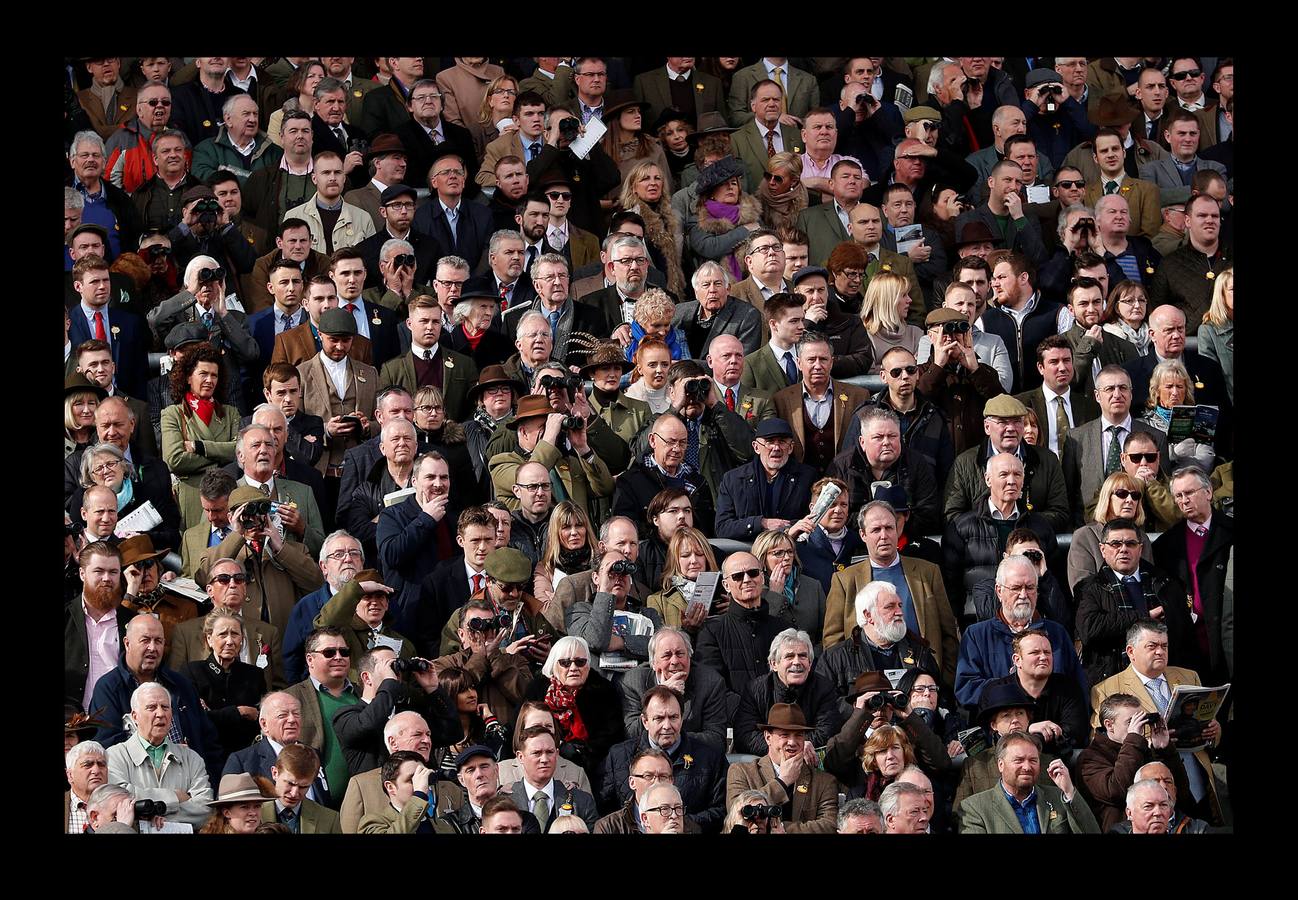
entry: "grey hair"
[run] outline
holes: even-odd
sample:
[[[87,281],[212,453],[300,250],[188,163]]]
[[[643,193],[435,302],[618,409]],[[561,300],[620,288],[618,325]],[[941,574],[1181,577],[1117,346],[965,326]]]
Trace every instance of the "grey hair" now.
[[[1023,730],[1016,730],[1008,733],[1000,738],[996,745],[995,757],[997,762],[1001,762],[1006,754],[1008,746],[1012,743],[1017,742],[1027,743],[1037,749],[1039,756],[1041,748],[1031,734]]]
[[[153,145],[163,138],[177,138],[182,141],[183,147],[187,150],[192,149],[192,145],[188,137],[184,131],[173,127],[168,127],[163,130],[154,136]]]
[[[65,209],[69,208],[74,209],[84,209],[84,197],[80,192],[71,187],[65,187]]]
[[[833,345],[829,338],[824,333],[813,330],[807,330],[799,340],[794,348],[794,353],[798,360],[802,360],[805,348],[815,345],[825,345],[829,350],[829,354],[832,361],[833,355]]]
[[[1024,471],[1024,464],[1014,453],[1003,452],[990,455],[983,470],[985,475],[990,475],[994,461],[1001,457],[1008,457],[1016,463],[1020,472]]]
[[[244,449],[245,437],[251,432],[255,430],[265,431],[270,436],[273,441],[275,440],[274,434],[268,426],[262,424],[250,423],[239,430],[236,442],[236,453],[242,453]]]
[[[264,402],[255,407],[252,413],[251,422],[255,424],[261,424],[256,422],[257,417],[265,413],[273,413],[284,419],[287,425],[287,418],[279,407],[273,404]],[[263,424],[262,427],[268,427]]]
[[[1168,635],[1168,625],[1153,619],[1146,618],[1137,620],[1128,629],[1125,636],[1126,646],[1135,646],[1142,632],[1150,632],[1155,634]]]
[[[94,130],[84,130],[76,133],[71,143],[70,151],[70,155],[75,156],[78,151],[80,146],[84,143],[90,143],[98,147],[101,154],[106,155],[105,145],[103,139]]]
[[[238,92],[227,99],[222,105],[222,117],[223,119],[232,114],[235,104],[241,99],[247,99],[252,101],[256,106],[256,100],[246,93]]]
[[[958,63],[952,62],[939,62],[933,66],[930,72],[926,86],[928,94],[935,97],[938,89],[943,83],[945,76],[945,71],[951,66],[958,66]]]
[[[80,483],[83,488],[89,488],[95,485],[91,471],[94,466],[93,462],[96,456],[108,454],[115,457],[123,467],[127,478],[132,478],[135,473],[134,466],[126,459],[123,451],[115,444],[104,442],[88,447],[83,453],[80,464]]]
[[[317,102],[326,94],[341,91],[345,93],[346,89],[344,83],[340,80],[326,75],[317,85],[313,92],[313,97]]]
[[[1087,214],[1094,219],[1095,215],[1095,210],[1079,202],[1060,209],[1057,220],[1057,233],[1062,238],[1066,228],[1066,224],[1069,213],[1079,211]]]
[[[87,812],[93,811],[101,813],[121,802],[121,798],[133,796],[130,790],[120,785],[108,783],[96,788],[86,800]]]
[[[729,289],[733,280],[727,271],[719,263],[709,260],[699,266],[695,271],[691,277],[691,284],[696,293],[699,289],[700,283],[703,277],[715,271],[720,273],[724,280],[725,286]]]
[[[1172,475],[1168,482],[1169,486],[1178,479],[1187,477],[1195,479],[1200,488],[1206,488],[1211,491],[1212,487],[1211,479],[1203,470],[1196,466],[1188,465],[1177,469]]]
[[[787,628],[779,633],[772,641],[768,657],[768,663],[774,666],[783,650],[785,644],[798,643],[806,646],[809,657],[809,662],[814,662],[814,646],[811,636],[805,631],[794,628]]]
[[[380,260],[388,260],[389,254],[395,249],[399,249],[406,253],[413,254],[414,250],[413,246],[407,241],[401,239],[393,238],[383,242],[380,251]]]
[[[215,570],[219,565],[228,564],[238,567],[241,571],[245,570],[244,564],[230,557],[223,557],[213,561],[210,565],[207,570],[209,574]]]
[[[65,756],[65,769],[72,769],[80,758],[85,755],[93,753],[106,757],[106,749],[99,743],[92,740],[86,740],[78,743],[71,748]]]
[[[886,501],[882,500],[873,500],[864,504],[858,514],[858,518],[857,522],[859,531],[865,531],[865,524],[868,513],[876,509],[884,509],[895,518],[897,513],[894,507]]]
[[[651,635],[648,644],[648,654],[651,661],[656,654],[658,646],[664,636],[673,635],[679,637],[686,647],[687,657],[692,658],[693,652],[691,641],[688,633],[681,629],[671,626],[662,626]]]
[[[1105,208],[1110,205],[1117,202],[1121,202],[1129,207],[1129,205],[1124,197],[1119,192],[1114,194],[1104,195],[1097,199],[1094,209],[1097,215]]]
[[[489,255],[494,255],[500,248],[503,243],[507,241],[515,241],[525,244],[525,240],[519,231],[501,229],[493,233],[490,238],[488,251]]]
[[[841,831],[851,818],[876,818],[882,825],[883,815],[878,804],[865,798],[856,798],[848,801],[839,807],[836,823],[837,830]]]
[[[1021,555],[1011,555],[1001,560],[996,570],[995,585],[1005,586],[1005,579],[1013,568],[1030,572],[1035,582],[1038,575],[1038,567],[1025,556]]]
[[[599,530],[599,540],[605,542],[608,540],[611,527],[615,522],[622,521],[626,522],[635,527],[635,521],[627,516],[620,516],[612,516],[603,523]]]
[[[743,821],[739,811],[746,805],[754,804],[771,805],[771,800],[764,792],[754,789],[746,789],[739,792],[729,804],[722,830],[725,834],[736,825],[742,825]]]
[[[677,800],[682,800],[679,789],[674,784],[663,782],[655,782],[643,795],[644,806],[648,806],[652,796],[657,792],[661,792],[667,790],[673,791],[676,795]],[[581,821],[577,816],[570,817]]]
[[[1125,806],[1129,808],[1134,804],[1137,795],[1140,790],[1154,788],[1162,792],[1168,803],[1171,804],[1171,798],[1167,791],[1165,786],[1159,781],[1151,779],[1145,779],[1134,782],[1128,789],[1125,798]]]
[[[410,716],[427,725],[427,721],[419,712],[412,710],[405,710],[396,713],[389,718],[383,728],[383,739],[385,747],[390,746],[390,740],[406,727],[406,723],[411,721]]]
[[[439,258],[435,269],[439,269],[443,266],[447,266],[457,271],[471,271],[471,266],[464,258],[453,255],[446,255]]]
[[[193,279],[197,277],[198,271],[203,268],[220,268],[219,264],[213,257],[201,254],[192,258],[186,266],[185,269],[183,282],[186,289]]]
[[[890,816],[896,815],[899,809],[902,795],[909,795],[918,796],[922,799],[926,798],[926,792],[918,786],[908,782],[894,781],[885,788],[879,798],[878,805],[881,814],[885,819]]]
[[[608,244],[608,254],[610,261],[615,250],[622,247],[629,247],[641,251],[647,255],[648,251],[645,242],[636,236],[632,235],[619,234]]]
[[[550,652],[542,668],[542,674],[548,678],[553,676],[557,661],[571,648],[576,647],[588,660],[590,656],[590,650],[588,642],[579,636],[569,635],[559,639],[553,644]]]
[[[892,594],[900,596],[897,590],[891,583],[880,580],[874,580],[867,584],[858,592],[855,601],[856,619],[858,626],[865,628],[864,614],[867,610],[872,617],[876,614],[878,601],[883,594]]]
[[[857,414],[860,426],[860,432],[863,436],[869,424],[877,420],[889,421],[900,429],[900,419],[896,413],[886,407],[878,406],[869,406]]]
[[[516,340],[521,340],[524,328],[528,322],[534,319],[539,319],[546,327],[547,333],[549,330],[549,322],[545,315],[535,311],[530,311],[523,314],[518,323],[515,334]]]
[[[1019,106],[1003,105],[996,108],[992,117],[992,124],[995,126],[1000,126],[1015,112],[1020,112]]]
[[[172,702],[172,696],[169,690],[158,682],[145,682],[135,689],[132,693],[130,699],[130,710],[137,711],[144,701],[144,697],[151,692],[160,692],[166,696],[169,706]]]
[[[535,282],[539,276],[539,268],[542,264],[555,265],[560,265],[564,268],[565,272],[570,272],[570,267],[568,261],[562,254],[556,253],[544,253],[537,257],[528,273],[529,277]]]
[[[390,420],[382,426],[380,433],[380,441],[388,441],[389,435],[391,429],[396,427],[405,426],[411,430],[412,434],[416,433],[415,425],[411,422],[404,419],[399,418]]]
[[[321,564],[325,561],[330,551],[330,546],[332,542],[344,538],[359,542],[357,538],[345,529],[337,529],[325,537],[322,543],[318,556],[318,560]]]

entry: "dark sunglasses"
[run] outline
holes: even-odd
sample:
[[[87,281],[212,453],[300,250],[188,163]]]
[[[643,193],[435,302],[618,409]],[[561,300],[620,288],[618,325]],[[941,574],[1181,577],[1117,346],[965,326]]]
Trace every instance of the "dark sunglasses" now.
[[[1043,551],[1031,549],[1027,549],[1020,552],[1020,554],[1035,564],[1040,564],[1044,558]]]
[[[331,660],[336,656],[340,656],[344,658],[350,658],[351,652],[349,648],[345,647],[329,647],[311,651]]]
[[[767,172],[762,175],[765,180],[774,184],[781,184],[790,179],[784,176],[778,175],[774,173]]]
[[[1189,79],[1198,78],[1204,73],[1199,69],[1192,69],[1177,73],[1173,73],[1168,76],[1169,80],[1178,81]]]
[[[1124,500],[1131,498],[1138,500],[1142,499],[1142,491],[1136,490],[1120,489],[1122,488],[1113,490],[1113,495]]]
[[[145,571],[152,569],[157,565],[157,561],[153,559],[148,559],[146,560],[142,560],[132,564],[136,568]]]
[[[585,667],[589,662],[588,658],[579,658],[562,658],[557,661],[558,666],[565,669],[574,666],[581,668]]]
[[[573,195],[568,191],[551,191],[546,193],[547,198],[551,200],[571,200]]]
[[[1138,463],[1153,463],[1157,461],[1159,456],[1158,451],[1144,453],[1136,452],[1127,454],[1127,458],[1133,462]]]
[[[150,107],[158,107],[156,106],[170,107],[172,103],[171,99],[159,98],[151,98],[145,101]]]
[[[236,584],[246,584],[249,580],[247,575],[242,573],[235,574],[223,573],[224,574],[215,575],[209,580],[208,585],[218,582],[223,585],[229,585],[232,581]]]
[[[939,123],[929,120],[925,120],[920,123],[926,133],[938,130],[940,126]]]
[[[908,365],[906,366],[890,368],[887,373],[893,378],[899,378],[903,372],[908,375],[915,375],[918,370],[918,365]]]
[[[1060,188],[1073,189],[1083,189],[1086,185],[1086,181],[1078,179],[1080,180],[1061,180],[1056,182],[1055,186]]]
[[[758,567],[729,574],[728,578],[738,584],[741,583],[746,579],[758,580],[761,577],[761,571]]]

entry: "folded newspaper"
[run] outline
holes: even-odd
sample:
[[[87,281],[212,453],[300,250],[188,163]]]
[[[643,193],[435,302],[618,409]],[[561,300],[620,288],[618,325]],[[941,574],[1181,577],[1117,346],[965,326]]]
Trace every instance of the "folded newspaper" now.
[[[162,518],[150,501],[145,501],[142,505],[124,517],[120,518],[113,533],[120,539],[132,534],[148,532],[162,523]]]
[[[390,507],[402,502],[408,497],[414,494],[417,490],[413,487],[397,490],[384,495],[383,500],[385,507]]]
[[[646,636],[654,634],[654,623],[644,615],[627,611],[614,611],[612,632],[624,639],[633,636]],[[613,651],[599,655],[599,668],[604,669],[624,670],[635,668],[640,662],[623,651]]]
[[[162,587],[177,594],[188,598],[200,604],[207,603],[210,599],[204,589],[200,588],[193,578],[178,577],[170,581],[162,582]]]
[[[1167,711],[1167,726],[1175,740],[1176,748],[1181,751],[1196,751],[1204,748],[1207,743],[1202,734],[1204,727],[1214,719],[1227,696],[1231,685],[1227,684],[1217,687],[1207,687],[1182,684],[1173,688]]]

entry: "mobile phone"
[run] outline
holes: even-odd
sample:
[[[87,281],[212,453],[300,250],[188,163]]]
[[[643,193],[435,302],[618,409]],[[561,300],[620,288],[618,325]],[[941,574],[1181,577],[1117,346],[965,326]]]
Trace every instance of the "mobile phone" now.
[[[360,431],[362,427],[361,420],[355,416],[342,416],[341,419],[342,423],[346,424],[350,424],[355,431]]]

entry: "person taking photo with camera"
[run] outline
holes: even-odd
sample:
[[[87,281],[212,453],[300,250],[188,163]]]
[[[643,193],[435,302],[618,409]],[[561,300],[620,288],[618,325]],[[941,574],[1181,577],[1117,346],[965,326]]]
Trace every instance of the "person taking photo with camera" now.
[[[395,590],[382,583],[379,572],[372,568],[359,571],[355,577],[334,594],[314,620],[315,627],[334,626],[342,631],[351,651],[351,666],[347,676],[354,682],[359,680],[358,663],[364,653],[382,647],[390,648],[402,660],[412,660],[415,655],[414,644],[392,627],[389,615],[389,597]]]
[[[484,595],[471,598],[464,606],[460,623],[456,630],[461,646],[456,651],[431,660],[435,674],[451,668],[471,673],[477,680],[476,690],[479,700],[489,708],[506,728],[512,728],[525,691],[532,678],[527,650],[538,643],[539,638],[531,633],[514,641],[507,619],[503,625],[497,606]]]

